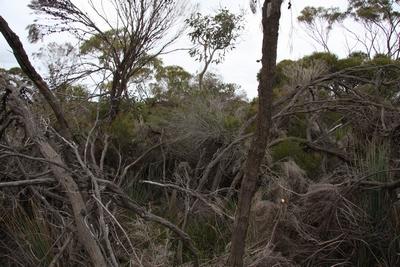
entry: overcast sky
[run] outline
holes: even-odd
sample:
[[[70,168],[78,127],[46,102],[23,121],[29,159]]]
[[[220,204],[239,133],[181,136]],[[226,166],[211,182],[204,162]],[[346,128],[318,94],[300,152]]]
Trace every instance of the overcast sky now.
[[[249,98],[256,96],[257,92],[257,86],[256,75],[261,65],[255,61],[261,57],[261,44],[262,40],[261,25],[261,14],[252,14],[249,9],[249,0],[189,0],[191,4],[197,5],[202,13],[212,13],[223,7],[227,8],[233,12],[239,12],[244,9],[246,13],[245,18],[246,22],[245,27],[241,35],[236,49],[228,53],[224,63],[216,66],[212,66],[211,70],[222,76],[225,82],[231,82],[239,84],[244,92],[246,92]],[[346,4],[346,0],[323,1],[319,0],[292,0],[292,9],[288,10],[286,0],[283,5],[281,22],[280,27],[278,51],[278,60],[287,59],[296,59],[317,50],[322,50],[313,43],[298,24],[296,19],[302,9],[306,6],[323,6],[327,7],[334,6],[345,8]],[[4,17],[8,22],[10,27],[19,35],[27,51],[30,55],[44,45],[43,43],[31,44],[26,40],[27,35],[26,26],[32,23],[35,16],[27,6],[30,0],[0,0],[0,15]],[[166,65],[180,65],[192,73],[198,72],[200,68],[199,63],[194,61],[185,51],[179,51],[162,57]],[[1,35],[0,40],[0,67],[7,68],[18,66],[10,50],[10,49]],[[340,30],[336,30],[331,37],[330,48],[340,56],[344,56],[346,51]],[[175,44],[173,48],[189,47],[190,43],[187,38],[183,38]]]

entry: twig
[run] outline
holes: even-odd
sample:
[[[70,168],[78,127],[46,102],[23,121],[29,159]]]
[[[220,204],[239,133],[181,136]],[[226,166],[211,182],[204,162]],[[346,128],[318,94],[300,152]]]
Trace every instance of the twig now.
[[[129,169],[138,163],[149,153],[153,150],[165,144],[165,142],[161,142],[153,146],[148,149],[141,155],[135,160],[124,168],[122,173],[119,178],[120,180],[118,184],[122,184],[122,182],[126,175]],[[168,143],[171,144],[172,144],[182,139],[180,138],[178,138],[170,142]]]
[[[250,133],[239,137],[232,142],[216,156],[208,165],[201,178],[197,187],[196,191],[201,191],[204,185],[207,181],[209,175],[212,169],[222,158],[233,146],[248,138],[253,136],[253,133]]]
[[[195,191],[185,188],[179,186],[174,184],[162,184],[157,182],[149,181],[141,181],[141,183],[144,183],[166,188],[172,188],[185,193],[194,197],[200,200],[214,210],[217,214],[221,215],[221,214],[233,221],[235,219],[234,218],[223,211],[222,208],[218,207],[218,205],[213,204],[208,201],[199,193]]]
[[[52,260],[49,265],[49,267],[55,267],[59,259],[62,255],[64,251],[67,247],[69,243],[70,243],[72,239],[72,235],[68,235],[67,238],[57,254],[56,254]]]
[[[0,184],[0,188],[13,187],[25,186],[38,185],[53,184],[57,182],[55,179],[49,178],[37,178],[39,179],[23,180],[18,181],[2,182]]]
[[[133,212],[145,220],[155,222],[166,227],[176,234],[183,242],[193,255],[194,259],[194,264],[193,262],[194,267],[199,267],[199,263],[198,252],[191,239],[188,234],[180,229],[175,225],[167,220],[152,213],[139,206],[135,203],[117,186],[111,182],[107,181],[107,185],[110,190],[115,193],[114,196],[114,200],[117,205]]]

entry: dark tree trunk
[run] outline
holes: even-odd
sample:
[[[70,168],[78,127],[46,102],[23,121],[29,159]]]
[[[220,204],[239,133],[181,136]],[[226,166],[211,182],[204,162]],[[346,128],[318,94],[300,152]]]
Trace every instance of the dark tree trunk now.
[[[250,209],[253,197],[256,191],[256,184],[260,166],[264,157],[269,138],[271,125],[272,101],[272,92],[275,75],[279,22],[281,13],[280,11],[282,0],[266,0],[263,5],[262,14],[263,35],[262,52],[262,66],[260,80],[258,89],[259,99],[259,104],[257,118],[257,129],[248,156],[245,167],[243,180],[242,180],[235,220],[231,243],[231,252],[228,261],[228,266],[243,267],[243,257],[245,249],[245,244],[249,222]]]
[[[112,85],[110,93],[110,105],[108,115],[108,119],[110,123],[112,123],[120,112],[122,98],[122,94],[127,91],[128,83],[129,78],[127,77],[128,75],[124,73],[121,73],[117,72],[117,74],[114,74]]]
[[[113,79],[111,87],[110,96],[110,100],[109,104],[110,104],[108,115],[109,122],[113,122],[117,115],[119,111],[119,108],[120,102],[118,98],[118,91],[120,90],[121,84],[121,77],[118,71],[113,75]]]

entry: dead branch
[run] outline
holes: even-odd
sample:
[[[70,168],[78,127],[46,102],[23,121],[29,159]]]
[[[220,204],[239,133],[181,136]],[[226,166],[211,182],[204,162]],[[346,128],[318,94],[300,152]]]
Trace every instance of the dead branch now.
[[[166,188],[170,188],[175,189],[198,199],[204,203],[212,209],[216,214],[221,215],[233,221],[234,219],[233,217],[229,215],[224,211],[222,207],[221,207],[217,204],[212,203],[209,201],[201,194],[196,191],[181,187],[177,185],[173,184],[164,183],[164,184],[152,181],[141,181],[141,183],[144,183],[161,187]]]
[[[49,265],[49,267],[56,267],[60,257],[61,257],[67,247],[72,240],[72,235],[68,235],[67,238],[62,246],[58,252],[52,260]]]
[[[198,184],[196,191],[200,192],[207,181],[209,175],[212,170],[227,152],[234,146],[244,140],[248,138],[253,136],[253,132],[248,134],[240,136],[233,141],[214,157],[214,158],[207,166],[206,170],[204,171],[202,176]]]
[[[71,140],[72,136],[68,124],[64,116],[64,113],[57,99],[49,88],[46,83],[40,75],[35,69],[30,62],[28,57],[19,38],[11,29],[6,22],[2,16],[0,16],[0,30],[9,45],[12,49],[17,60],[21,68],[24,72],[32,81],[46,100],[52,109],[56,117],[60,127],[60,130],[63,136]]]
[[[24,180],[16,181],[4,182],[0,182],[0,190],[1,188],[14,187],[40,185],[53,184],[57,181],[56,180],[51,178],[37,178],[39,179]]]
[[[84,201],[79,188],[77,184],[69,172],[58,166],[65,166],[65,163],[61,157],[48,142],[46,138],[38,128],[39,124],[26,106],[24,102],[20,99],[18,90],[13,88],[10,95],[9,105],[13,112],[20,116],[26,131],[29,136],[35,143],[43,157],[47,160],[57,164],[50,164],[50,168],[57,181],[61,184],[65,191],[71,204],[78,235],[80,241],[89,255],[93,264],[96,266],[106,267],[107,265],[106,261],[97,242],[86,224],[85,219],[88,213],[86,207],[85,201]]]

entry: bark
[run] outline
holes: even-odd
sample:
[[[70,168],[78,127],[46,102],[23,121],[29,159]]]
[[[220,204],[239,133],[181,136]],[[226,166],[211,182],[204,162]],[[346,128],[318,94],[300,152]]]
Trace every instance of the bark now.
[[[110,105],[108,117],[110,123],[112,123],[115,119],[119,112],[120,104],[120,97],[122,93],[122,86],[123,86],[121,81],[122,77],[119,71],[115,71],[110,92]]]
[[[206,73],[209,66],[211,62],[212,61],[208,61],[204,63],[206,64],[205,65],[202,71],[200,72],[199,77],[199,89],[202,90],[203,88],[203,82],[205,73]]]
[[[60,133],[67,139],[71,140],[72,135],[60,104],[55,96],[49,88],[47,84],[40,75],[35,69],[32,65],[27,55],[19,38],[10,28],[7,23],[1,15],[0,17],[0,31],[3,35],[9,45],[12,49],[16,59],[24,73],[25,73],[38,89],[52,109],[57,119],[60,129]]]
[[[35,118],[30,111],[19,97],[19,93],[17,89],[14,89],[11,94],[10,102],[10,106],[15,113],[21,116],[21,119],[28,135],[34,142],[45,159],[54,163],[49,166],[55,178],[61,185],[65,191],[72,208],[74,221],[76,225],[78,238],[88,254],[94,266],[105,267],[107,266],[106,261],[97,242],[85,222],[85,218],[88,214],[84,200],[77,184],[69,172],[64,168],[65,164],[60,154],[51,146],[37,126],[38,124]]]
[[[265,151],[267,147],[270,132],[272,117],[272,92],[275,73],[278,35],[279,27],[280,11],[282,0],[265,0],[262,11],[263,39],[262,48],[262,65],[260,81],[258,86],[259,102],[256,133],[249,152],[244,171],[244,177],[241,184],[239,199],[231,242],[231,252],[228,261],[228,266],[243,267],[243,258],[248,227],[250,211],[252,200],[256,190],[256,184],[260,166],[265,155]]]

